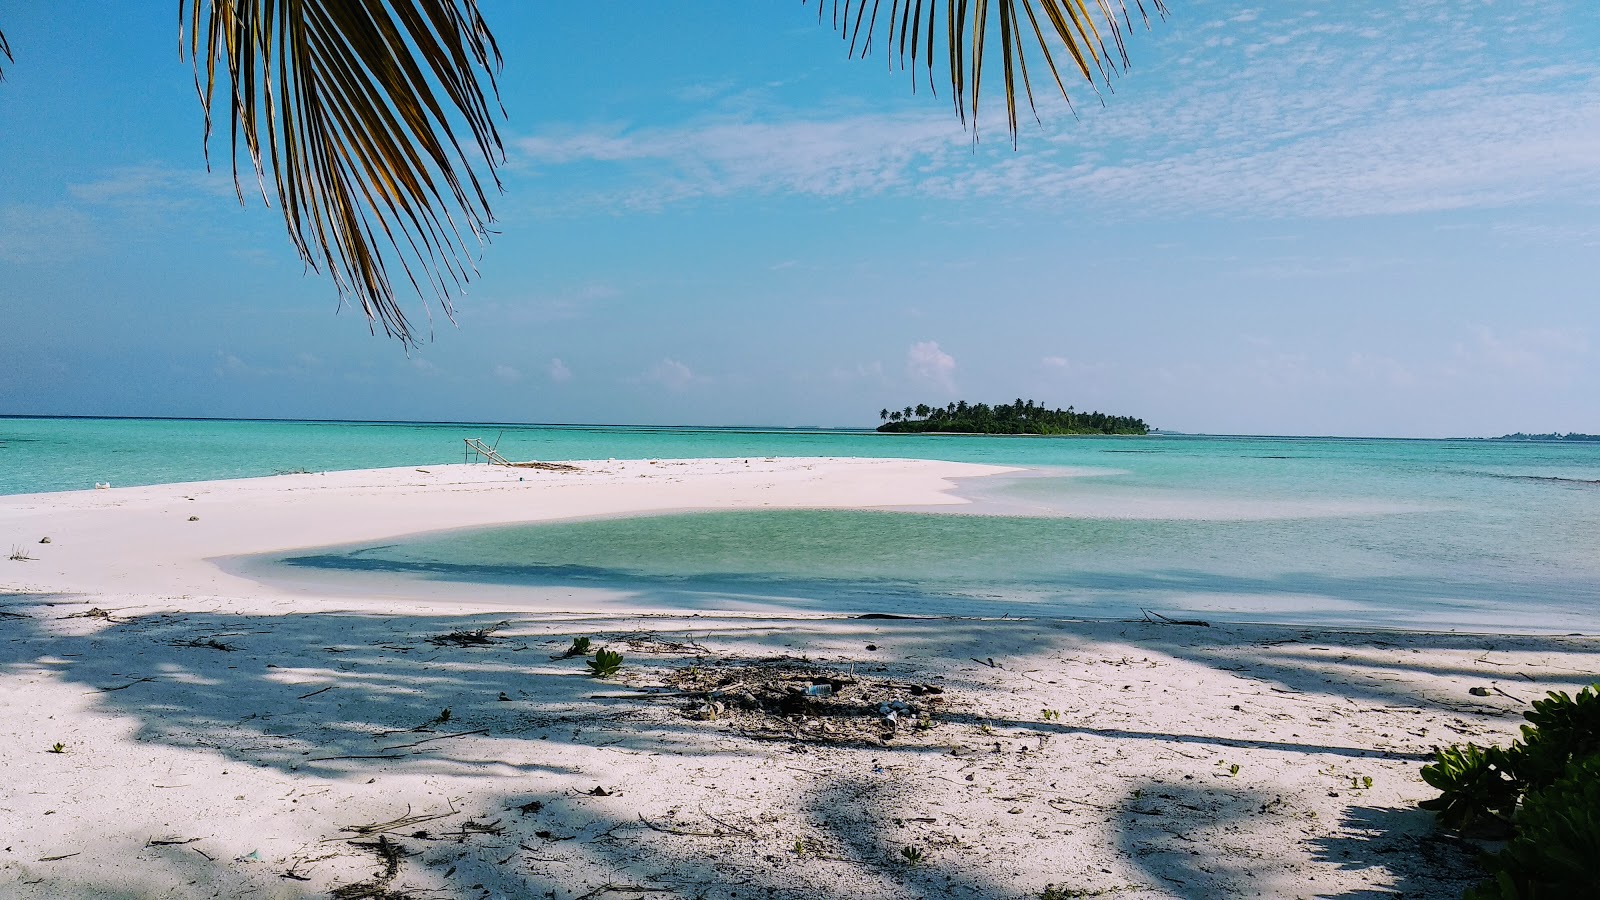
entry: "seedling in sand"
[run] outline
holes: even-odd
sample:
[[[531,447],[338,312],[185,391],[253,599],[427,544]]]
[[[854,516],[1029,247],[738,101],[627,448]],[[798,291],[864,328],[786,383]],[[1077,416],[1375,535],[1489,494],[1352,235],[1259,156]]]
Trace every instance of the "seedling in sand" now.
[[[58,754],[64,754],[66,749],[66,744],[59,742],[53,744],[47,752]]]
[[[1041,718],[1045,721],[1050,721],[1054,720],[1059,721],[1060,717],[1059,711],[1052,709],[1043,709],[1041,712]]]
[[[1351,789],[1370,789],[1373,784],[1373,779],[1369,776],[1361,776],[1359,777],[1352,777]]]
[[[605,678],[616,674],[620,669],[624,658],[622,653],[605,649],[601,649],[595,653],[595,657],[587,662],[591,675],[598,678]]]
[[[573,639],[571,646],[559,658],[570,658],[580,656],[587,656],[591,651],[591,639],[588,637],[579,637]]]
[[[914,867],[922,864],[924,860],[924,854],[920,849],[912,846],[907,846],[902,848],[900,852],[904,862],[908,865]]]

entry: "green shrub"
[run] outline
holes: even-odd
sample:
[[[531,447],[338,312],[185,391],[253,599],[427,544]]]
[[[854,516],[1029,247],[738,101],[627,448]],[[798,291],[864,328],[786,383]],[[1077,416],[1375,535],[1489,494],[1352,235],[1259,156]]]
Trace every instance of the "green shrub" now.
[[[1500,853],[1490,856],[1486,862],[1492,877],[1466,895],[1469,900],[1574,900],[1600,897],[1600,754],[1573,763],[1568,774],[1545,788],[1528,793],[1516,817],[1516,835]]]
[[[1467,893],[1468,900],[1600,900],[1600,694],[1597,685],[1584,688],[1574,699],[1563,692],[1551,692],[1526,712],[1520,738],[1506,748],[1459,745],[1439,750],[1434,763],[1422,768],[1423,779],[1442,793],[1420,805],[1437,813],[1441,826],[1474,834],[1511,837],[1504,849],[1484,858],[1490,878]]]
[[[1509,824],[1522,790],[1520,785],[1506,769],[1505,751],[1466,743],[1437,751],[1435,763],[1423,767],[1421,775],[1429,785],[1441,791],[1440,797],[1421,802],[1421,806],[1437,813],[1439,823],[1449,829],[1478,834],[1502,832]]]

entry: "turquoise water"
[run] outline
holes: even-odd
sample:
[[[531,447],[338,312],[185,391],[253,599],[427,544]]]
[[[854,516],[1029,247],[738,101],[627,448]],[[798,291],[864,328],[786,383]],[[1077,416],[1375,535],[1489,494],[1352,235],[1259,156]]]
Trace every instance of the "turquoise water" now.
[[[848,512],[810,511],[704,513],[562,523],[425,536],[382,547],[351,547],[298,555],[285,566],[299,575],[365,583],[492,584],[534,591],[598,586],[661,609],[735,609],[769,602],[804,611],[1121,616],[1148,609],[1215,619],[1506,631],[1600,631],[1600,445],[1439,441],[1159,436],[1144,438],[999,438],[877,435],[855,432],[265,422],[0,419],[0,493],[86,488],[98,480],[127,485],[314,470],[459,461],[462,436],[495,441],[512,458],[559,459],[784,456],[916,457],[1029,466],[1028,476],[963,482],[974,503],[957,514],[914,511]]]

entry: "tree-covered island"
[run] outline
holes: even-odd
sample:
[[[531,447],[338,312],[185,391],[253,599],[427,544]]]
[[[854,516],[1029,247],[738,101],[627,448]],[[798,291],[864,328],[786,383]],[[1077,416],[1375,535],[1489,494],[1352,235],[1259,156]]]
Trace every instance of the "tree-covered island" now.
[[[923,404],[898,410],[882,409],[879,414],[883,422],[876,431],[887,433],[925,433],[929,432],[995,434],[1077,435],[1092,434],[1117,435],[1146,435],[1149,431],[1147,424],[1139,418],[1078,411],[1070,405],[1067,409],[1049,409],[1031,400],[1016,399],[1014,403],[993,405],[962,402],[950,403],[942,407]]]

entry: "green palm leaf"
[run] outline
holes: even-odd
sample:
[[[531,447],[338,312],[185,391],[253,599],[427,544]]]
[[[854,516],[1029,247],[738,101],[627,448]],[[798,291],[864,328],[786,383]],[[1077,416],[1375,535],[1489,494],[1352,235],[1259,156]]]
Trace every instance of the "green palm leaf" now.
[[[449,316],[452,295],[474,273],[469,242],[485,242],[493,215],[475,168],[481,164],[498,189],[495,168],[505,156],[486,95],[497,96],[494,75],[500,64],[499,51],[473,0],[181,0],[180,15],[205,112],[208,145],[218,80],[227,99],[235,186],[243,203],[238,160],[241,141],[265,196],[269,175],[293,245],[310,268],[328,271],[343,298],[354,298],[370,321],[409,344],[419,336],[395,297],[391,262],[424,297],[432,293]],[[453,129],[463,121],[472,141],[465,148]]]
[[[1026,55],[1030,47],[1036,50],[1063,97],[1070,101],[1060,70],[1076,71],[1096,92],[1128,64],[1124,34],[1134,27],[1127,0],[942,0],[892,0],[887,16],[880,16],[883,0],[817,0],[819,19],[830,17],[833,29],[850,42],[850,55],[868,55],[881,34],[892,64],[915,72],[919,64],[924,67],[930,88],[935,87],[936,49],[942,42],[954,105],[964,125],[970,120],[976,136],[985,58],[998,44],[1009,133],[1015,145],[1018,131],[1018,85],[1031,111],[1036,110]],[[1165,0],[1132,0],[1132,5],[1148,28],[1149,13],[1166,16]],[[1066,51],[1058,67],[1056,53]],[[990,32],[991,22],[998,28],[998,36]]]

